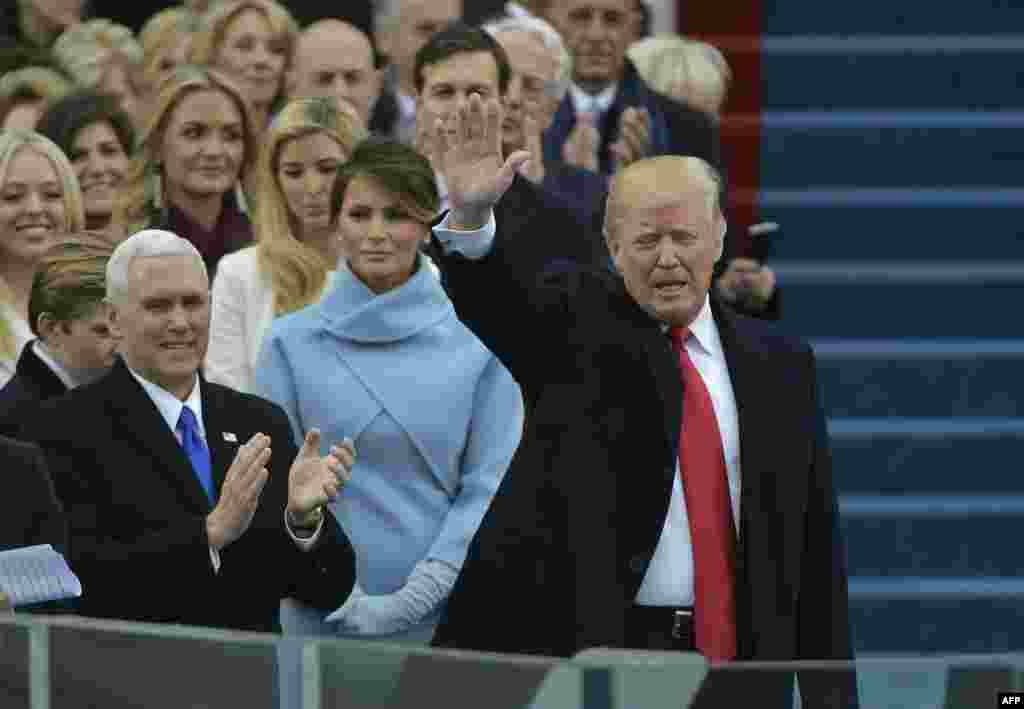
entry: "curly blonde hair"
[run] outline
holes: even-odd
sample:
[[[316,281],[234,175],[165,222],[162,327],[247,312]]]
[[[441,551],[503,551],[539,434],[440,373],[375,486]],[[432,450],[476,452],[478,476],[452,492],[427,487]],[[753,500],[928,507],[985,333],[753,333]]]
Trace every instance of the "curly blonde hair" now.
[[[320,253],[300,240],[294,232],[293,221],[277,176],[278,163],[282,149],[291,140],[315,133],[323,133],[337,142],[347,157],[365,136],[361,121],[354,111],[342,109],[334,100],[325,98],[291,100],[277,115],[265,136],[257,167],[257,184],[255,229],[260,269],[264,278],[269,282],[275,295],[275,312],[279,315],[295,311],[318,300],[326,283],[327,273],[336,265],[326,263]]]
[[[58,37],[52,49],[53,55],[76,84],[81,88],[94,89],[102,82],[105,74],[113,63],[121,62],[130,78],[136,80],[143,61],[143,50],[130,29],[105,19],[93,19],[70,28]]]

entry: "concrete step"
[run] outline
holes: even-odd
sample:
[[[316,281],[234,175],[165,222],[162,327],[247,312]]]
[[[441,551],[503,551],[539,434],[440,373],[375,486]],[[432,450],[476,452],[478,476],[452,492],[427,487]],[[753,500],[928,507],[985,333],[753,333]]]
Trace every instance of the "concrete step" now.
[[[1024,560],[1015,542],[1024,526],[1024,496],[993,496],[845,495],[840,498],[842,525],[851,576],[919,577],[972,576],[1013,577],[1024,575]]]
[[[1024,459],[1024,419],[997,419],[975,418],[944,419],[934,418],[912,419],[891,418],[863,419],[833,418],[829,423],[835,485],[840,494],[898,495],[907,494],[938,495],[1003,494],[1024,496],[1024,479],[1018,463]]]
[[[818,381],[827,413],[834,417],[957,417],[961,416],[1020,417],[1024,412],[1024,340],[972,340],[956,341],[934,340],[837,340],[813,341],[818,364]]]
[[[878,339],[953,338],[1012,338],[1021,335],[1022,327],[1015,305],[1024,302],[1024,263],[901,264],[897,263],[804,263],[775,261],[774,266],[784,292],[782,328],[795,335],[811,338],[871,338]]]
[[[758,211],[764,220],[777,222],[781,228],[771,239],[773,257],[781,260],[896,261],[927,259],[931,261],[1010,260],[1024,261],[1024,220],[1020,217],[1024,202],[1024,190],[1009,188],[983,189],[828,189],[763,191],[755,197]],[[964,237],[982,232],[980,239]]]
[[[1017,0],[975,0],[971,2],[934,3],[927,0],[902,0],[898,2],[883,0],[867,0],[858,3],[796,2],[789,0],[765,0],[761,4],[764,33],[771,35],[861,34],[876,35],[949,35],[953,34],[986,35],[1019,34],[1024,26],[1024,5]]]
[[[1024,112],[776,112],[763,114],[761,143],[761,186],[766,189],[842,186],[879,188],[995,186],[1018,187],[1024,165],[1024,146],[1019,139],[1024,127]]]
[[[971,577],[967,578],[914,578],[866,577],[850,579],[850,617],[856,652],[896,654],[948,654],[1017,652],[1024,651],[1024,579]]]
[[[904,109],[1010,110],[1024,107],[1024,93],[1019,86],[1019,68],[1024,62],[1024,36],[826,36],[767,37],[759,44],[762,55],[762,93],[765,110],[793,110]],[[757,44],[749,42],[738,46],[729,42],[730,58],[740,51],[757,51]]]

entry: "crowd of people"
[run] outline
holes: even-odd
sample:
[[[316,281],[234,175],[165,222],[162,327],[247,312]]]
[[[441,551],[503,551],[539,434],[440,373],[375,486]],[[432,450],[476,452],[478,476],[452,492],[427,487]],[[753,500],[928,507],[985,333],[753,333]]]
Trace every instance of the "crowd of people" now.
[[[72,610],[88,616],[411,642],[470,649],[564,655],[594,646],[699,651],[713,661],[850,658],[845,576],[826,437],[809,348],[774,331],[781,302],[772,269],[736,249],[742,225],[729,223],[728,167],[720,161],[718,128],[733,77],[723,54],[706,42],[675,35],[650,36],[650,12],[639,0],[546,0],[489,8],[453,0],[391,0],[344,11],[269,0],[157,2],[147,17],[77,0],[20,0],[0,18],[0,437],[12,514],[0,547],[50,542],[65,552],[85,591]],[[800,677],[805,701],[854,701],[848,675]],[[721,680],[705,688],[723,698],[733,687]],[[127,564],[137,582],[120,583]]]

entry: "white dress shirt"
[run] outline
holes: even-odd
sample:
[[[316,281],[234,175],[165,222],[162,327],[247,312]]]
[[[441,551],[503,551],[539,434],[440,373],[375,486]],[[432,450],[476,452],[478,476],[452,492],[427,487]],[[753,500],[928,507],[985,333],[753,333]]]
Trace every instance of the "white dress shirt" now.
[[[183,402],[170,392],[144,378],[129,367],[130,372],[153,402],[180,445],[183,440],[177,428],[182,409],[187,405],[192,411],[197,421],[197,433],[209,450],[203,414],[201,391],[198,375],[195,375],[192,389],[187,399]],[[309,550],[318,540],[323,524],[322,520],[311,537],[296,537],[287,521],[287,511],[285,511],[285,528],[291,538],[302,550]],[[211,563],[215,572],[219,573],[221,562],[219,551],[210,545],[209,550]]]
[[[738,534],[741,473],[738,416],[733,389],[720,337],[711,310],[709,300],[707,300],[690,328],[693,335],[686,342],[687,352],[708,390],[720,431],[725,458],[733,519]],[[690,528],[677,455],[670,504],[661,536],[636,598],[636,604],[656,606],[692,606],[694,602],[694,567]]]
[[[738,534],[740,507],[741,470],[738,414],[734,392],[717,326],[710,308],[710,302],[708,298],[691,327],[693,336],[686,341],[687,352],[708,389],[721,435],[727,473],[733,519]],[[681,480],[677,454],[670,504],[661,535],[635,601],[640,605],[663,606],[692,606],[694,602],[694,575],[693,554],[688,516]],[[447,216],[434,230],[446,250],[456,250],[471,259],[482,259],[491,249],[496,233],[493,211],[487,224],[478,231],[453,231],[449,229]]]
[[[574,82],[569,85],[569,93],[576,115],[587,113],[592,113],[597,121],[608,111],[615,99],[618,89],[618,83],[613,83],[597,94],[590,94],[578,87]]]

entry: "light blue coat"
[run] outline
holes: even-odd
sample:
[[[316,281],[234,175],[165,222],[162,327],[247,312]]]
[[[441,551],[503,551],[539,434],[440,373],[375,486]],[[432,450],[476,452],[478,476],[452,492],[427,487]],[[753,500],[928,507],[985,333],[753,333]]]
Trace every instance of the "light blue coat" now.
[[[418,271],[402,286],[377,296],[343,265],[339,269],[333,290],[318,304],[275,320],[256,369],[256,392],[284,407],[299,445],[308,429],[321,428],[324,453],[347,436],[353,439],[358,454],[351,480],[331,508],[356,550],[358,584],[369,594],[388,594],[401,589],[417,561],[439,559],[460,570],[470,542],[509,465],[521,438],[524,404],[519,386],[495,357],[457,318],[450,300],[420,254]],[[427,640],[440,615],[440,607],[409,635]]]

